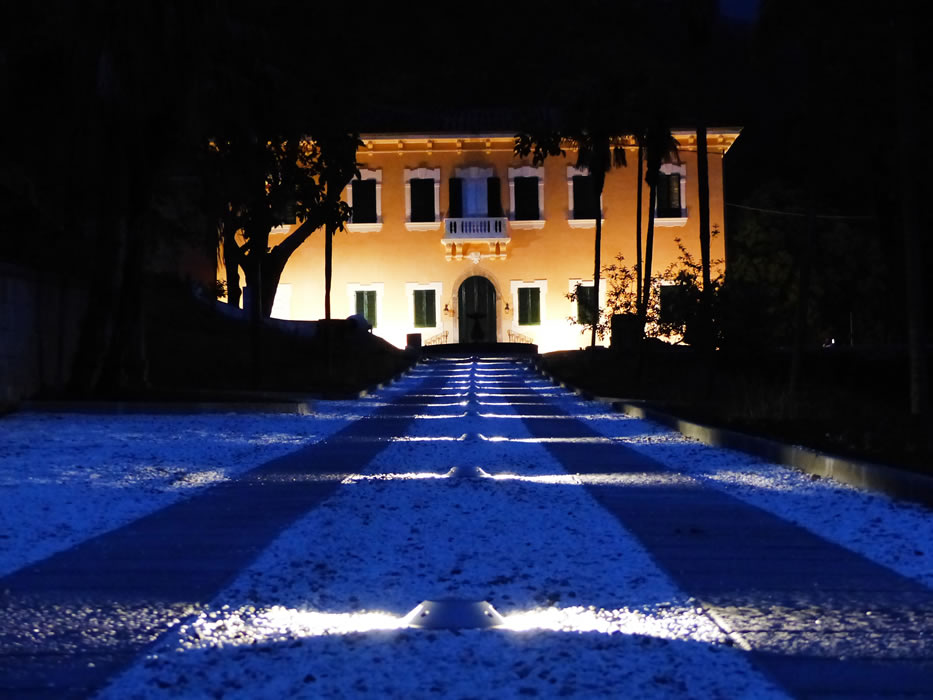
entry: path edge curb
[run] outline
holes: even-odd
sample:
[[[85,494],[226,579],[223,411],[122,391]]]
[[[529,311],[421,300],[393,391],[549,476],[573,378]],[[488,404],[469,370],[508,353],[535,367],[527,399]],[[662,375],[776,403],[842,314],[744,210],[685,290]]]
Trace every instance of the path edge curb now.
[[[880,492],[895,498],[933,507],[933,478],[882,464],[852,459],[797,445],[791,445],[733,430],[697,423],[660,410],[644,402],[597,396],[554,378],[536,361],[535,366],[542,376],[588,400],[593,400],[607,405],[617,412],[661,424],[707,445],[737,450],[820,478],[829,478],[845,484],[870,491]]]

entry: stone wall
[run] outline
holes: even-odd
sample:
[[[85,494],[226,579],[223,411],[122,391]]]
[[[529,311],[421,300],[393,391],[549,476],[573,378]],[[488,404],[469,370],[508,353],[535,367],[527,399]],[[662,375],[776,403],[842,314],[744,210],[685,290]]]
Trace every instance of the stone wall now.
[[[70,379],[72,363],[87,302],[87,294],[84,289],[53,272],[46,272],[0,262],[0,407],[13,405],[42,391],[57,392],[64,388]]]

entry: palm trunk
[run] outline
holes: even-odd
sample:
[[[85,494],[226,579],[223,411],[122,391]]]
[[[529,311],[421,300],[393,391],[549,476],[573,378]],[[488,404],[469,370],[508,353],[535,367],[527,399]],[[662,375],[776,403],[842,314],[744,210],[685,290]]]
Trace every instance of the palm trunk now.
[[[901,207],[904,242],[910,388],[909,406],[911,415],[918,422],[927,415],[929,398],[924,298],[926,293],[923,276],[925,263],[918,212],[916,184],[912,177],[902,178]],[[910,39],[913,29],[911,3],[899,0],[895,26],[898,36],[896,62],[896,74],[899,172],[905,172],[908,164],[915,158],[915,130],[913,108],[913,92],[916,88],[913,76],[913,49]]]
[[[648,307],[651,302],[651,285],[653,254],[655,210],[656,200],[656,187],[655,183],[649,183],[649,202],[648,221],[645,245],[644,280],[642,289],[643,293],[642,303],[639,312],[639,325],[642,330],[642,336],[644,336],[647,319]]]
[[[642,146],[638,146],[637,190],[636,203],[636,255],[635,266],[636,288],[636,310],[640,308],[642,293],[642,223],[643,197],[643,172],[644,150]]]
[[[239,247],[235,239],[235,225],[225,220],[223,234],[223,256],[226,276],[227,296],[227,303],[235,307],[239,307],[241,298],[239,270],[241,254]]]
[[[798,296],[796,310],[794,345],[792,351],[789,384],[790,408],[796,415],[797,395],[799,388],[803,353],[806,340],[811,274],[811,262],[814,239],[816,234],[812,185],[812,178],[807,178],[810,182],[808,196],[805,238],[799,246],[798,259]]]
[[[697,127],[697,167],[699,207],[699,233],[702,275],[701,312],[701,346],[705,348],[712,345],[712,297],[710,235],[709,178],[707,144],[707,130],[705,124],[700,123]]]
[[[333,242],[334,227],[331,223],[325,225],[325,297],[324,301],[325,307],[325,319],[331,320],[331,301]]]
[[[600,276],[601,254],[601,206],[597,212],[595,235],[594,270],[594,287],[592,317],[593,324],[591,331],[591,347],[595,348],[597,339],[597,331],[600,319],[599,314],[600,310],[599,305],[599,290]],[[602,187],[597,195],[597,201],[600,201]]]

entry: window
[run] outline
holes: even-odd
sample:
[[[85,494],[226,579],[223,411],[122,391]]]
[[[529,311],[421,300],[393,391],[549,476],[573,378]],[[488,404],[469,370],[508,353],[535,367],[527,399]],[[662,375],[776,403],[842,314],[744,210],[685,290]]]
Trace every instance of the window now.
[[[376,223],[377,219],[376,206],[376,184],[375,180],[355,180],[351,182],[352,202],[352,223]]]
[[[417,328],[432,328],[436,326],[436,295],[434,289],[417,289],[413,291],[414,307],[414,326]]]
[[[666,163],[661,166],[656,191],[655,226],[682,226],[686,224],[687,216],[685,192],[686,176],[686,169],[683,164],[679,165]]]
[[[538,177],[518,177],[514,179],[515,195],[515,219],[520,220],[536,220],[540,219],[539,205],[538,200]]]
[[[359,290],[355,292],[355,302],[356,314],[363,316],[370,324],[373,328],[377,328],[377,295],[375,290]]]
[[[595,219],[598,214],[598,209],[591,176],[585,176],[577,175],[572,178],[573,188],[573,219]]]
[[[381,170],[374,170],[360,169],[360,178],[352,180],[347,191],[347,202],[351,208],[351,219],[346,228],[352,232],[365,232],[380,231],[382,227],[381,192]]]
[[[347,285],[349,313],[362,314],[375,330],[382,315],[382,307],[384,292],[384,283],[378,283],[358,284],[352,283]]]
[[[544,185],[543,184],[544,168],[540,167],[523,166],[518,168],[509,168],[510,214],[513,229],[539,229],[544,227],[542,202]]]
[[[448,217],[453,218],[503,217],[500,193],[500,179],[494,176],[492,168],[469,167],[455,169],[455,176],[449,179],[449,204]]]
[[[568,166],[567,171],[568,180],[569,202],[568,220],[572,228],[584,228],[595,227],[597,217],[602,217],[601,204],[601,197],[597,198],[594,188],[592,179],[587,170]]]
[[[519,327],[540,326],[546,317],[545,301],[547,289],[547,279],[530,281],[512,280],[510,284],[511,294],[511,308],[513,309],[512,324]]]
[[[594,302],[596,295],[596,289],[592,284],[585,286],[579,283],[576,287],[577,323],[583,325],[592,325],[595,319],[593,311]]]
[[[406,228],[413,231],[424,230],[437,230],[440,226],[440,220],[438,216],[439,206],[439,188],[440,168],[405,169],[404,176],[406,195]]]
[[[674,217],[675,216],[679,217],[681,213],[680,202],[680,178],[678,173],[667,175],[661,174],[658,179],[657,192],[656,216],[664,218]]]
[[[434,183],[433,179],[421,178],[415,178],[410,181],[411,195],[411,222],[432,222],[435,220],[434,197]]]
[[[540,289],[536,287],[522,287],[518,289],[518,321],[519,325],[539,325],[541,320],[540,307]]]

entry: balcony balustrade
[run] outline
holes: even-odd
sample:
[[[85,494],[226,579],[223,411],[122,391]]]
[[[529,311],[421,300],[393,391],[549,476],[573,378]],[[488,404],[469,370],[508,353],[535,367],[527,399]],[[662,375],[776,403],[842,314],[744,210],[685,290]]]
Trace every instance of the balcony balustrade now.
[[[505,239],[509,238],[507,219],[503,217],[478,217],[474,218],[445,218],[445,238],[450,239],[485,241],[492,239]]]

